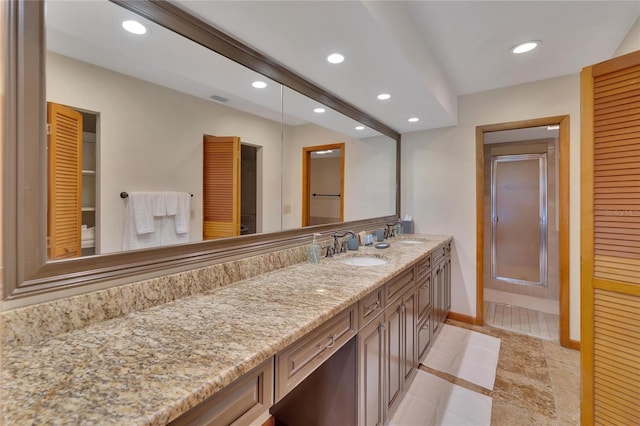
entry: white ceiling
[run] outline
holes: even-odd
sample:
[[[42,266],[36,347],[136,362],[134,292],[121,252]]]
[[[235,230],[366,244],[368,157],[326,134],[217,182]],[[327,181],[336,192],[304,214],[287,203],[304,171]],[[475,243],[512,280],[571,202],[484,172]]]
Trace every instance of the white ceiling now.
[[[453,125],[457,123],[457,97],[461,95],[579,72],[583,67],[610,58],[640,14],[640,1],[342,1],[205,1],[177,0],[178,6],[250,45],[343,99],[355,105],[401,133]],[[250,85],[257,75],[147,21],[150,32],[139,39],[114,28],[132,13],[106,2],[53,0],[47,3],[48,44],[51,50],[197,96],[205,98],[216,95],[231,99],[227,105],[275,120],[280,118],[280,103],[284,104],[284,121],[293,126],[313,121],[355,137],[374,135],[372,130],[354,132],[355,122],[330,110],[322,116],[310,112],[318,103],[287,89],[281,101],[278,85],[274,83],[259,95]],[[510,53],[509,47],[529,39],[542,40],[542,47],[520,57]],[[332,65],[324,58],[336,50],[347,58],[342,64]],[[375,96],[383,91],[393,95],[388,101],[378,101]],[[407,118],[421,117],[418,123],[408,123]]]
[[[640,1],[334,1],[207,1],[177,0],[179,6],[264,53],[337,95],[371,114],[394,129],[405,132],[456,124],[456,96],[575,73],[584,67],[610,58],[640,15]],[[543,41],[540,49],[516,57],[508,50],[514,45],[531,39]],[[334,51],[344,54],[346,60],[340,65],[329,64],[324,58]],[[389,92],[393,98],[383,102],[376,100],[376,94]],[[418,123],[408,123],[407,119],[413,116],[421,117]]]

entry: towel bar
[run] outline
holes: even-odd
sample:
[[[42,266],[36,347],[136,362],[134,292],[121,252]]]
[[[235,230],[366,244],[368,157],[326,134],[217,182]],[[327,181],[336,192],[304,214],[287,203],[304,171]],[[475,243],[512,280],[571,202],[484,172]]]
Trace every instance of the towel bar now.
[[[120,197],[124,199],[127,198],[128,198],[129,194],[128,193],[123,191],[123,192],[120,193]],[[189,194],[192,198],[194,195],[195,194],[189,193]]]

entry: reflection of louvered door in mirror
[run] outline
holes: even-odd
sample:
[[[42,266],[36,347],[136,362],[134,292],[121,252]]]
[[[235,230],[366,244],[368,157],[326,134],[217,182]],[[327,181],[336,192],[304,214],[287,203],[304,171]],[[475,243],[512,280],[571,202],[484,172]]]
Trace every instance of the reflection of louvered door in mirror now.
[[[48,210],[47,214],[48,244],[48,256],[51,260],[75,257],[81,255],[81,219],[82,173],[82,116],[79,112],[55,103],[47,103],[48,123]]]
[[[582,75],[582,231],[581,235],[582,253],[582,424],[637,424],[640,417],[640,308],[640,51],[583,69]]]
[[[235,136],[225,137],[220,137],[204,135],[203,164],[203,240],[236,236],[240,235],[240,138]]]

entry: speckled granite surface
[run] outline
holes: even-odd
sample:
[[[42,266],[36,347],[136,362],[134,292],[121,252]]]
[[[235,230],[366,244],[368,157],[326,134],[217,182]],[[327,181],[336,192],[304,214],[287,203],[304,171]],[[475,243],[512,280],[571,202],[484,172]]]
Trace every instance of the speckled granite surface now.
[[[51,337],[36,344],[5,345],[2,354],[2,424],[96,424],[157,425],[164,424],[190,409],[356,301],[449,238],[444,236],[414,235],[430,241],[420,244],[405,244],[393,241],[389,249],[360,248],[360,253],[372,253],[385,257],[389,263],[373,267],[356,267],[342,264],[339,259],[354,253],[323,260],[319,265],[303,263],[260,275],[196,296],[188,297]]]
[[[306,247],[299,247],[251,257],[168,275],[58,300],[38,304],[1,313],[1,340],[3,345],[36,344],[39,340],[108,320],[193,295],[200,294],[252,277],[306,261],[307,254]]]

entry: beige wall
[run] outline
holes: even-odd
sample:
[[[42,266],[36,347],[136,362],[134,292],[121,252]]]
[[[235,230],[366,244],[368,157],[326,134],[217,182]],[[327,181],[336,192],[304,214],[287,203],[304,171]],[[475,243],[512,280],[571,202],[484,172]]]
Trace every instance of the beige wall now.
[[[640,49],[640,17],[632,27],[627,34],[625,38],[615,52],[613,56],[614,57],[620,56]]]
[[[345,142],[345,178],[344,220],[348,221],[395,214],[395,141],[383,136],[359,139],[355,139],[314,124],[308,124],[286,129],[284,143],[283,207],[283,229],[296,228],[301,227],[302,203],[302,147]]]
[[[261,153],[264,166],[261,182],[263,198],[262,225],[263,232],[280,231],[280,202],[281,124],[245,113],[153,84],[50,52],[47,56],[47,100],[100,113],[99,147],[98,160],[100,165],[98,181],[100,253],[121,251],[125,208],[125,202],[119,197],[120,191],[184,191],[193,193],[192,203],[191,240],[197,241],[202,239],[202,143],[204,134],[241,136],[242,141],[263,147]]]
[[[459,124],[454,127],[404,134],[402,153],[402,214],[412,214],[418,232],[450,234],[454,236],[454,248],[452,258],[452,311],[476,317],[476,216],[475,205],[476,195],[475,132],[477,126],[559,115],[570,115],[570,236],[570,323],[571,339],[580,340],[580,281],[579,277],[580,187],[580,135],[579,74],[562,77],[468,95],[459,97]]]

